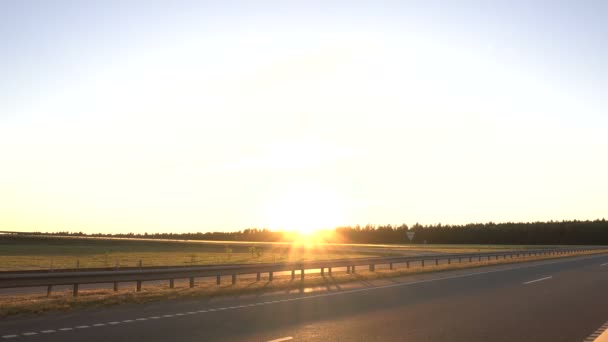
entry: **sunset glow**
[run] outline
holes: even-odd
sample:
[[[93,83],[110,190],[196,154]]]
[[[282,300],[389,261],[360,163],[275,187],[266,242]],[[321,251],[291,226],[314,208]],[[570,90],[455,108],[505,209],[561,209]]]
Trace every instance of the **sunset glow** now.
[[[565,8],[548,18],[542,6],[525,9],[529,16],[518,15],[520,9],[495,6],[486,13],[448,2],[440,7],[429,4],[417,6],[394,5],[329,6],[322,10],[313,5],[235,5],[179,2],[141,6],[110,3],[60,5],[40,1],[34,10],[18,1],[0,4],[0,41],[0,225],[7,231],[162,232],[233,231],[251,227],[292,230],[305,234],[339,225],[494,222],[601,218],[606,216],[605,198],[608,191],[608,104],[605,97],[608,53],[603,32],[584,29],[604,17],[573,15],[587,20],[583,23],[564,19],[585,7]],[[549,32],[560,32],[566,26],[574,29],[557,42]]]

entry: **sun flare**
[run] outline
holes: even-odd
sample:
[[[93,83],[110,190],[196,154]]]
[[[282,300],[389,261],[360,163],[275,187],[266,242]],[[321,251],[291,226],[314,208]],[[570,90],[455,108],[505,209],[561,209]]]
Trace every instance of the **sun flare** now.
[[[293,232],[303,237],[310,237],[316,234],[321,230],[326,229],[331,229],[345,223],[345,217],[344,202],[335,194],[328,191],[308,189],[295,189],[284,193],[273,198],[266,207],[266,211],[267,221],[271,229]]]

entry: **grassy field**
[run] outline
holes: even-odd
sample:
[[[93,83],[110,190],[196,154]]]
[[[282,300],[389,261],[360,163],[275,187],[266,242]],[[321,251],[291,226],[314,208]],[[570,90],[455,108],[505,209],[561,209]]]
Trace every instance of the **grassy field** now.
[[[232,263],[252,263],[297,261],[363,257],[392,254],[380,249],[373,251],[358,251],[346,248],[293,248],[288,245],[265,246],[244,244],[230,245],[157,241],[52,238],[35,238],[0,236],[0,270],[17,270],[74,268],[78,265],[81,268],[95,267],[138,266],[140,261],[143,266],[194,265]]]
[[[84,308],[108,306],[130,303],[139,303],[180,298],[192,298],[252,294],[271,291],[289,291],[293,290],[308,292],[317,289],[321,290],[336,287],[340,284],[359,281],[366,284],[375,279],[391,278],[415,274],[473,268],[504,264],[508,264],[540,260],[564,258],[568,256],[561,255],[551,255],[547,256],[523,257],[515,259],[485,260],[478,262],[423,267],[403,268],[391,270],[383,269],[373,272],[367,271],[363,268],[355,274],[349,274],[336,272],[331,276],[323,277],[319,274],[309,274],[304,281],[293,281],[288,276],[276,277],[271,283],[266,277],[259,280],[241,280],[234,285],[227,283],[217,286],[213,279],[208,280],[199,279],[195,288],[189,288],[186,282],[177,282],[175,289],[169,289],[166,284],[162,285],[146,285],[141,292],[134,292],[132,287],[122,287],[117,293],[110,290],[81,290],[78,297],[72,297],[69,291],[56,292],[49,297],[40,294],[0,296],[0,317],[23,314],[28,314]],[[604,251],[581,252],[576,255],[590,255],[608,252]]]
[[[539,246],[481,245],[376,245],[351,244],[345,245],[334,244],[311,246],[294,246],[284,243],[266,243],[191,241],[109,239],[16,236],[0,235],[0,271],[11,270],[112,267],[128,267],[139,266],[140,261],[143,266],[174,266],[237,263],[255,263],[322,260],[376,256],[428,254],[435,253],[459,253],[513,249],[539,248]]]

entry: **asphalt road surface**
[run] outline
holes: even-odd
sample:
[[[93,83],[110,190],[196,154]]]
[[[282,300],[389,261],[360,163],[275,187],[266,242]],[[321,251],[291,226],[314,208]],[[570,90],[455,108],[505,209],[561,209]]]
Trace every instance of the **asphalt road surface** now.
[[[244,341],[519,341],[583,341],[593,334],[597,336],[608,319],[608,255],[597,255],[428,274],[364,283],[356,283],[295,291],[234,298],[177,300],[151,304],[131,305],[28,317],[7,318],[0,321],[0,340],[41,341]]]

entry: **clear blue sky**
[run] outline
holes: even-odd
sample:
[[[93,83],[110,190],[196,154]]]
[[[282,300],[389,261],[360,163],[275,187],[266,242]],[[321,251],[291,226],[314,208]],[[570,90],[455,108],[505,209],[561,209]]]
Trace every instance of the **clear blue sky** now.
[[[0,223],[5,230],[70,230],[118,232],[235,230],[251,227],[310,229],[346,224],[415,223],[589,219],[607,217],[608,173],[608,1],[520,1],[320,2],[74,1],[1,1],[0,8]]]

